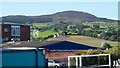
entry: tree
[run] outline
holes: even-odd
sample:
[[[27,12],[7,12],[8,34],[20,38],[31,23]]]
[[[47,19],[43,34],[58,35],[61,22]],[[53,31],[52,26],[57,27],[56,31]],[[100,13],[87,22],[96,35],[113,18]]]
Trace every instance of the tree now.
[[[108,49],[111,48],[111,45],[107,43],[106,42],[103,46],[104,49]]]
[[[96,30],[97,30],[101,27],[98,25],[93,25],[93,29]]]
[[[109,40],[114,41],[118,40],[117,39],[117,35],[111,35],[109,39]]]

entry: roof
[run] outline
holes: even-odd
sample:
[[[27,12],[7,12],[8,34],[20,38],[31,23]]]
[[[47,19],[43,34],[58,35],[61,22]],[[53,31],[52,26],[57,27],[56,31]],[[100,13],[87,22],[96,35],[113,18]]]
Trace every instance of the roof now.
[[[0,23],[0,25],[8,25],[19,26],[31,26],[27,24],[21,24],[13,23],[15,24],[7,23]]]
[[[27,47],[13,47],[11,48],[2,48],[4,49],[15,50],[32,50],[33,48],[33,50],[37,48]]]
[[[57,42],[55,43],[42,46],[39,47],[51,50],[84,50],[93,49],[97,49],[97,47],[87,46],[89,45],[80,44],[72,42],[66,41],[59,41],[61,42]]]
[[[39,50],[37,49],[41,50],[44,50],[44,48],[40,48],[30,47],[12,47],[10,48],[0,48],[0,51],[24,51],[28,50],[26,51],[37,50],[35,49]]]
[[[36,48],[32,47],[13,47],[11,48],[3,48],[3,49],[16,50],[36,50]],[[43,48],[37,48],[40,49],[45,49]]]
[[[5,43],[4,44],[0,44],[0,48],[5,48],[18,47],[32,47],[39,48],[43,48],[51,50],[67,50],[65,51],[70,50],[84,50],[93,49],[97,49],[97,47],[94,47],[82,44],[72,42],[68,41],[22,41],[20,42],[13,42],[15,43],[11,42]]]
[[[59,41],[21,41],[19,42],[9,42],[1,44],[0,43],[0,48],[4,48],[17,47],[38,47],[50,44],[57,42]]]

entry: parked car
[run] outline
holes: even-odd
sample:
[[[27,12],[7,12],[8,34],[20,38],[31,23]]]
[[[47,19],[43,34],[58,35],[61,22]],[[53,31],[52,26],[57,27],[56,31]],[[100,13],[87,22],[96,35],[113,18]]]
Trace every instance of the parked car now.
[[[64,66],[64,63],[62,63],[58,61],[52,60],[48,60],[48,67],[50,67],[59,68]]]

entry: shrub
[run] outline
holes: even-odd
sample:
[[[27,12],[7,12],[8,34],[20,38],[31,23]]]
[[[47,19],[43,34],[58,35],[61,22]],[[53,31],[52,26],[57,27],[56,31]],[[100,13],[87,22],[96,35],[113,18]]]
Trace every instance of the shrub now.
[[[107,43],[105,43],[102,48],[107,49],[111,48],[111,45]]]

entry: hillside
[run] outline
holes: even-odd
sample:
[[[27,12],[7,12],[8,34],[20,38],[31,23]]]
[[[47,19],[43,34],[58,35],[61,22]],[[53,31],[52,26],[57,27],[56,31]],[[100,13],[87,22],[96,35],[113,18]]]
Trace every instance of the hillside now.
[[[24,24],[25,23],[37,23],[52,22],[62,22],[60,21],[65,22],[71,21],[84,22],[92,22],[99,21],[108,22],[112,22],[116,20],[113,20],[105,18],[100,18],[96,16],[89,13],[77,11],[62,11],[64,12],[59,12],[54,14],[48,15],[34,16],[30,16],[18,15],[14,15],[6,16],[2,17],[2,22],[11,22]]]
[[[102,43],[101,39],[95,38],[84,36],[69,36],[71,37],[61,38],[50,38],[46,40],[49,41],[70,41],[76,43],[88,45],[96,47],[101,47],[101,41]],[[109,40],[104,40],[105,44],[106,42],[113,46],[118,45],[118,42],[108,41]]]

